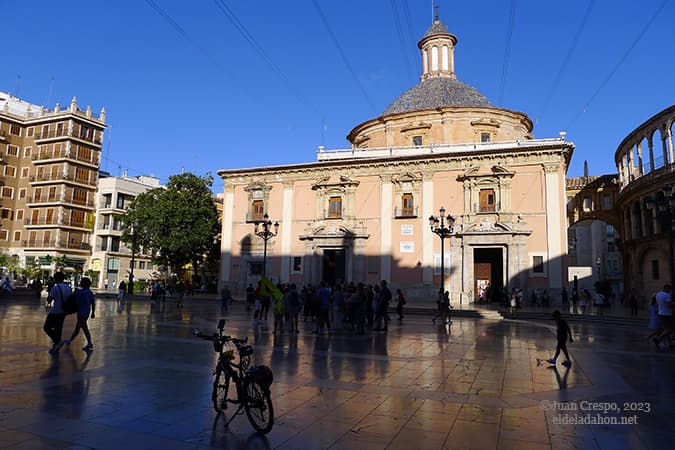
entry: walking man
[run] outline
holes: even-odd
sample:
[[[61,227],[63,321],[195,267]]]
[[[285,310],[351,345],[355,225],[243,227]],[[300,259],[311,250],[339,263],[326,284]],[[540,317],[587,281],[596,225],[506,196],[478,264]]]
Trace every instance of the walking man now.
[[[562,350],[566,359],[561,363],[566,366],[570,366],[571,362],[569,356],[566,346],[568,336],[571,344],[573,341],[570,328],[566,321],[562,319],[559,311],[555,310],[552,315],[556,323],[556,331],[557,343],[555,355],[546,361],[552,364],[556,364],[557,358]]]
[[[80,289],[76,290],[75,295],[77,306],[77,322],[74,330],[70,338],[64,341],[65,344],[70,344],[78,335],[81,328],[88,343],[81,349],[88,352],[93,350],[93,345],[87,321],[90,316],[93,320],[95,317],[95,300],[93,292],[90,290],[91,284],[91,280],[87,277],[82,277],[80,284]]]
[[[53,346],[49,351],[50,354],[56,354],[64,343],[61,339],[64,320],[66,315],[63,309],[63,303],[72,293],[70,285],[64,282],[65,277],[62,272],[57,272],[54,276],[55,283],[48,295],[48,301],[52,301],[52,306],[44,324],[43,329],[53,342]]]

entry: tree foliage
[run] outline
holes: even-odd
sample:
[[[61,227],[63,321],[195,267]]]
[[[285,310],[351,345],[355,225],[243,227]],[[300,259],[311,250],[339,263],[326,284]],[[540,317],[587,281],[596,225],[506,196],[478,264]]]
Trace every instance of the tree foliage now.
[[[156,188],[141,194],[130,204],[126,216],[122,217],[124,232],[122,238],[130,247],[134,245],[134,233],[135,237],[136,252],[141,248],[152,250],[153,263],[169,266],[175,271],[180,271],[186,264],[191,263],[196,267],[200,266],[204,257],[213,244],[218,232],[218,213],[212,199],[211,187],[213,182],[211,174],[201,177],[189,172],[171,176],[165,188]]]

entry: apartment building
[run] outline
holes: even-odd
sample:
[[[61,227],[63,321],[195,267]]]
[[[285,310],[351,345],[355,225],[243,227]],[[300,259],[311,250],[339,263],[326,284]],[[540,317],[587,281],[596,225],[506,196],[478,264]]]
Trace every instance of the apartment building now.
[[[0,247],[17,258],[22,265],[40,264],[44,270],[53,270],[55,257],[61,257],[68,269],[75,270],[83,268],[91,250],[90,245],[94,221],[96,188],[105,128],[105,109],[101,110],[97,118],[90,107],[81,110],[75,97],[65,109],[58,104],[50,109],[27,102],[7,93],[0,93]]]
[[[111,177],[102,172],[98,184],[98,190],[95,200],[96,214],[91,261],[88,268],[99,274],[93,285],[101,289],[106,288],[106,279],[108,289],[114,290],[121,280],[128,279],[132,268],[132,255],[133,257],[134,280],[150,280],[153,276],[154,268],[150,259],[150,253],[138,242],[132,252],[132,245],[121,242],[121,237],[124,231],[121,219],[129,205],[138,195],[151,189],[161,187],[159,179],[149,176],[130,177],[125,174],[120,177]]]

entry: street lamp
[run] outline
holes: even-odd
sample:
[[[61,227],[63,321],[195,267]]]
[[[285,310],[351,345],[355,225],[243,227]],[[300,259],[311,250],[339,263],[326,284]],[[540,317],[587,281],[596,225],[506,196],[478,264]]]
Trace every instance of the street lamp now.
[[[453,232],[453,228],[455,220],[449,213],[446,217],[445,214],[446,210],[443,206],[439,210],[440,215],[438,217],[431,215],[429,219],[430,228],[432,232],[440,237],[441,241],[441,291],[444,295],[445,291],[444,286],[445,277],[444,266],[444,242],[445,238],[450,237]],[[447,227],[445,222],[447,219]]]
[[[278,234],[279,226],[279,222],[272,222],[269,218],[269,216],[266,212],[263,216],[263,221],[254,221],[254,233],[258,236],[264,240],[263,267],[263,278],[266,274],[267,245],[267,243],[270,239]],[[272,226],[275,229],[272,232]]]
[[[133,294],[134,274],[135,259],[136,245],[136,230],[138,226],[138,219],[135,219],[131,226],[132,241],[131,250],[132,252],[130,264],[129,278],[128,289],[128,294],[131,295]]]
[[[661,232],[667,232],[669,247],[669,256],[670,284],[675,283],[675,252],[674,245],[675,233],[673,229],[675,226],[675,190],[673,184],[666,184],[660,191],[656,192],[654,197],[649,196],[645,198],[645,205],[648,210],[655,210],[657,220],[659,224],[659,228]]]

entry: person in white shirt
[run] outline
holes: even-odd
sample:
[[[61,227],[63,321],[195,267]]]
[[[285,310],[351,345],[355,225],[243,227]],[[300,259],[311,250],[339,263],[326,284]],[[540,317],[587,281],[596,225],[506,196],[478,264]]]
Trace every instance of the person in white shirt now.
[[[53,345],[49,352],[51,354],[56,354],[64,343],[61,338],[64,320],[66,315],[63,309],[63,303],[72,293],[70,285],[64,282],[65,277],[62,272],[57,272],[54,276],[55,283],[49,292],[48,297],[53,303],[50,311],[45,321],[43,329],[47,335],[51,338]]]
[[[661,340],[665,339],[670,347],[671,341],[671,335],[673,332],[672,307],[671,286],[667,284],[665,284],[662,291],[661,291],[656,294],[656,298],[659,322],[662,329],[661,333],[653,339],[653,341],[657,349],[659,349]]]

